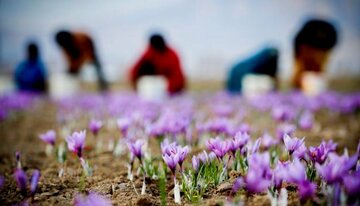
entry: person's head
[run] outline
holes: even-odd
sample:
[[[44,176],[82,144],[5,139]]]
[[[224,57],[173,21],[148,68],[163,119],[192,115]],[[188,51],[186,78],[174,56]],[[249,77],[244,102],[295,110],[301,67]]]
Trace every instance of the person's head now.
[[[32,61],[36,61],[38,59],[39,55],[38,46],[35,44],[37,43],[31,42],[27,45],[27,56],[28,60]]]
[[[55,36],[55,39],[58,45],[62,48],[71,56],[75,58],[78,57],[79,53],[76,48],[73,36],[70,32],[65,30],[60,30],[62,31],[57,32]]]
[[[163,37],[159,34],[153,34],[150,38],[150,46],[157,51],[162,52],[164,52],[166,50],[167,46],[165,41]]]
[[[296,60],[301,63],[306,70],[317,71],[321,71],[323,66],[326,62],[330,52],[337,43],[337,32],[334,26],[330,23],[323,20],[313,19],[308,21],[307,21],[297,34],[295,38],[294,45],[294,51]]]

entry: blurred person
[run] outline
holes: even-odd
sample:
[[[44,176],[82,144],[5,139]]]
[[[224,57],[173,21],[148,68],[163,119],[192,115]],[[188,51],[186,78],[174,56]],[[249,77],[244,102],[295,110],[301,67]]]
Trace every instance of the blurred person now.
[[[108,84],[106,80],[104,75],[103,70],[99,61],[93,41],[90,36],[84,33],[78,32],[72,32],[63,30],[56,33],[55,39],[57,43],[63,51],[66,57],[68,64],[68,72],[73,75],[78,75],[84,66],[88,63],[93,64],[96,70],[98,81],[98,85],[100,90],[107,90]]]
[[[235,64],[231,69],[228,75],[228,78],[226,82],[226,86],[228,91],[233,93],[237,93],[241,92],[244,86],[243,81],[246,76],[250,74],[261,75],[265,75],[269,77],[274,81],[276,86],[276,76],[278,64],[278,49],[271,47],[266,47],[254,55],[240,62]]]
[[[136,63],[130,70],[130,77],[132,84],[135,89],[138,81],[141,77],[149,75],[158,75],[162,76],[166,79],[167,83],[167,91],[172,94],[175,93],[180,92],[184,89],[185,85],[185,78],[181,67],[179,58],[176,52],[171,48],[167,44],[163,37],[159,34],[153,34],[150,38],[148,47],[140,58]]]
[[[332,24],[323,20],[313,19],[307,21],[295,37],[294,46],[294,54],[295,52],[294,61],[295,62],[294,69],[295,71],[292,80],[293,87],[304,90],[306,85],[303,85],[304,80],[313,81],[307,83],[306,87],[325,87],[320,77],[311,76],[310,78],[304,78],[305,74],[312,72],[316,74],[320,74],[323,73],[330,54],[337,41],[337,32]],[[232,67],[228,75],[226,86],[228,91],[235,93],[241,92],[243,88],[243,78],[249,74],[264,74],[269,76],[275,80],[275,88],[278,83],[276,76],[278,64],[279,51],[275,48],[265,48],[253,56],[238,63]],[[323,88],[310,88],[313,90],[323,90]],[[253,84],[261,84],[261,82],[256,82]]]
[[[331,52],[333,48],[337,42],[337,32],[334,26],[329,22],[323,20],[314,19],[307,21],[297,34],[294,40],[294,52],[295,64],[294,69],[295,69],[292,81],[293,87],[300,89],[304,89],[304,76],[306,72],[312,72],[318,74],[323,73]]]
[[[31,41],[27,46],[27,59],[20,63],[15,70],[14,77],[15,82],[18,90],[22,91],[35,92],[45,93],[48,89],[47,82],[47,74],[45,66],[40,57],[39,50],[37,44]]]

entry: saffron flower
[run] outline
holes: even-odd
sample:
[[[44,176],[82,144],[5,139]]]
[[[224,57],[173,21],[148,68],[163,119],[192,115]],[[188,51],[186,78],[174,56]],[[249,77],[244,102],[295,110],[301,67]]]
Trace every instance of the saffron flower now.
[[[200,164],[200,161],[198,157],[197,156],[193,156],[192,159],[192,166],[195,172],[197,172],[199,168]]]
[[[299,127],[304,130],[309,130],[313,127],[314,121],[313,114],[309,111],[307,111],[303,113],[300,117],[298,123]]]
[[[77,195],[75,198],[74,203],[75,206],[110,206],[112,205],[110,200],[109,200],[105,197],[91,191],[89,195],[85,197],[81,195]]]
[[[299,159],[295,158],[294,159],[287,167],[286,176],[286,180],[289,182],[293,183],[298,184],[306,180],[306,175],[305,166],[301,163]]]
[[[263,139],[259,138],[258,138],[252,146],[251,150],[251,154],[257,153],[259,149],[261,144],[261,140]]]
[[[239,189],[243,187],[244,183],[242,178],[240,177],[241,178],[237,178],[234,183],[232,189],[232,193],[236,193]]]
[[[86,131],[84,129],[83,131],[77,132],[75,132],[71,135],[66,138],[67,143],[68,145],[68,149],[74,153],[80,158],[82,158],[84,146],[85,146]]]
[[[174,153],[176,154],[167,155],[169,154],[163,154],[162,156],[164,161],[169,168],[173,174],[175,174],[177,163],[178,165],[179,161],[180,158],[178,153]]]
[[[39,138],[44,142],[52,146],[56,145],[55,144],[56,138],[56,134],[54,130],[50,130],[46,132],[47,133],[41,134],[39,136]]]
[[[1,190],[4,185],[5,180],[4,176],[0,175],[0,188]]]
[[[291,156],[298,148],[299,148],[304,144],[304,140],[305,138],[300,139],[295,137],[293,138],[292,139],[289,135],[285,134],[284,137],[284,141],[285,147]]]
[[[273,119],[277,121],[282,122],[290,121],[295,117],[294,108],[289,107],[284,105],[282,105],[274,107],[272,111],[272,115]]]
[[[209,139],[207,142],[207,146],[209,150],[210,150],[216,154],[217,158],[222,159],[226,154],[229,151],[231,143],[227,141],[222,140],[218,137],[214,139]]]
[[[269,186],[270,186],[271,182],[272,175],[270,167],[270,157],[268,153],[255,153],[250,156],[248,160],[249,162],[249,168],[244,180],[246,187],[247,191],[251,193],[257,193],[265,191]]]
[[[349,203],[353,203],[359,197],[360,191],[360,171],[357,171],[352,174],[345,176],[343,180],[343,184],[346,192],[349,198],[348,204]]]
[[[316,192],[316,185],[309,181],[305,180],[296,185],[298,186],[298,190],[301,201],[303,201],[311,198],[314,197],[314,196]]]
[[[274,144],[275,146],[278,142],[277,140],[272,137],[272,136],[267,133],[265,133],[261,138],[262,147],[266,150],[273,146]]]
[[[182,165],[189,151],[189,147],[187,146],[183,147],[179,146],[177,148],[179,155],[179,161],[178,163],[180,167],[181,172],[183,171],[183,167]]]
[[[97,120],[93,119],[89,122],[89,123],[88,127],[92,133],[93,133],[96,137],[99,131],[102,127],[103,125],[102,121]]]
[[[38,184],[40,177],[40,171],[38,170],[34,170],[31,177],[30,184],[30,190],[33,195],[35,194]]]
[[[22,195],[25,196],[26,196],[27,190],[26,191],[27,183],[27,176],[25,172],[21,169],[16,169],[15,174],[14,172],[14,177],[17,183],[18,188],[19,188]]]
[[[317,147],[309,147],[308,154],[308,155],[312,162],[322,164],[324,163],[327,157],[328,153],[326,152],[323,144],[321,144]]]
[[[171,171],[173,176],[174,184],[174,197],[175,203],[179,203],[181,202],[179,185],[176,180],[176,167],[178,163],[179,165],[181,170],[181,174],[183,172],[182,168],[182,164],[185,159],[189,149],[188,148],[187,146],[183,147],[177,145],[172,143],[163,143],[162,146],[163,146],[162,150],[163,152],[162,156],[164,161]]]
[[[283,181],[285,181],[287,176],[288,164],[289,166],[290,162],[291,161],[281,162],[279,160],[275,167],[273,171],[273,176],[272,181],[273,179],[273,184],[278,191],[280,190],[282,185]]]
[[[305,143],[304,143],[302,144],[301,144],[299,148],[293,152],[293,156],[298,158],[301,159],[305,159],[306,154],[308,150],[306,146],[305,147]]]
[[[22,169],[21,162],[21,156],[19,151],[16,151],[15,155],[17,167],[17,169]]]
[[[250,138],[251,137],[247,134],[249,133],[242,132],[238,132],[231,141],[229,147],[229,149],[234,157],[237,150],[241,150],[248,142]]]
[[[122,135],[124,136],[122,137],[126,137],[127,133],[129,127],[131,122],[129,118],[119,118],[117,121],[117,125],[120,130]]]
[[[289,124],[285,124],[283,125],[279,125],[281,126],[277,127],[276,131],[276,135],[279,140],[283,140],[283,139],[285,135],[285,134],[290,135],[294,134],[293,133],[296,129],[295,125]]]
[[[329,153],[329,160],[325,164],[321,165],[318,163],[315,164],[315,167],[319,175],[329,184],[341,183],[343,179],[343,178],[349,171],[352,168],[356,165],[357,160],[357,156],[356,154],[350,157],[344,156],[346,155],[340,156],[336,155],[331,153],[330,155]]]
[[[140,162],[142,162],[142,158],[144,154],[144,152],[142,148],[143,148],[144,142],[141,140],[136,140],[135,143],[128,143],[128,147],[130,151],[134,156],[138,158]]]

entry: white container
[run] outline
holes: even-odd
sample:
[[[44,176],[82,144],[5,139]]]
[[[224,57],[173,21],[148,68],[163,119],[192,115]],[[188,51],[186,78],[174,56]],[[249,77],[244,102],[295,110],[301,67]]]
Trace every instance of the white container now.
[[[247,74],[242,80],[242,94],[246,97],[252,97],[264,94],[269,92],[273,90],[275,86],[275,82],[274,82],[273,78],[267,75],[253,74]]]
[[[139,78],[137,82],[137,91],[139,96],[144,99],[153,101],[157,101],[165,99],[168,95],[167,89],[168,85],[168,83],[166,79],[162,76],[156,75],[147,75]]]
[[[314,72],[305,72],[301,80],[301,83],[303,91],[306,95],[313,96],[317,95],[327,90],[327,80],[323,74]]]

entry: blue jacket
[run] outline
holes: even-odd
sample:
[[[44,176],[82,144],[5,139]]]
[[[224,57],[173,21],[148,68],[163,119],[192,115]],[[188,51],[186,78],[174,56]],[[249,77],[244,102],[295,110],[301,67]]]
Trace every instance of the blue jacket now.
[[[24,91],[35,92],[42,92],[46,91],[46,87],[47,77],[46,70],[44,64],[39,60],[33,61],[25,60],[24,62],[20,63],[17,67],[15,71],[14,79],[18,90]]]
[[[246,74],[265,74],[274,77],[276,76],[277,69],[278,51],[276,48],[270,48],[266,48],[262,50],[253,56],[238,63],[233,66],[230,71],[226,82],[226,86],[228,91],[232,93],[237,93],[241,92],[242,86],[242,80]]]

